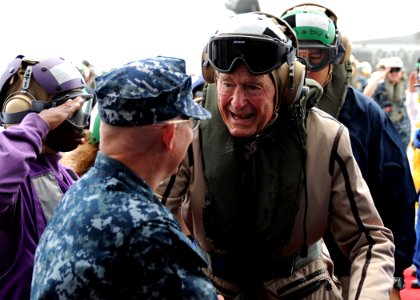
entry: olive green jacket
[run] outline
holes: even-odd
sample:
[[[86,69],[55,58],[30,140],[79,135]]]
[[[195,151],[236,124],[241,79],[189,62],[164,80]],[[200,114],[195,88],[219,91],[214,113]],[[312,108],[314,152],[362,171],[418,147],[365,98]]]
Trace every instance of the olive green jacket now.
[[[384,227],[362,175],[352,154],[348,130],[340,123],[328,114],[316,108],[309,110],[307,121],[306,153],[307,201],[303,192],[300,198],[298,209],[290,241],[283,249],[280,257],[298,256],[305,239],[302,227],[306,223],[306,245],[313,245],[320,242],[327,227],[331,226],[335,238],[341,249],[352,261],[351,275],[348,299],[388,299],[393,285],[394,261],[394,247],[392,232]],[[204,256],[211,257],[212,254],[229,255],[222,249],[216,249],[205,234],[202,217],[205,198],[205,181],[202,163],[199,132],[197,130],[192,144],[192,148],[182,163],[176,176],[163,182],[156,192],[163,197],[163,202],[175,213],[180,212],[181,217],[198,246],[203,250]],[[303,267],[295,268],[291,276],[274,278],[264,278],[259,283],[259,299],[282,299],[283,295],[294,298],[293,294],[314,283],[314,279],[326,284],[303,299],[341,299],[340,287],[332,277],[332,270],[327,268],[328,258],[324,253]],[[207,271],[220,293],[224,294],[226,299],[241,291],[242,287],[237,282],[223,279],[212,275],[211,263]],[[304,222],[305,206],[308,203],[306,221]],[[214,145],[214,147],[223,147],[223,145]]]

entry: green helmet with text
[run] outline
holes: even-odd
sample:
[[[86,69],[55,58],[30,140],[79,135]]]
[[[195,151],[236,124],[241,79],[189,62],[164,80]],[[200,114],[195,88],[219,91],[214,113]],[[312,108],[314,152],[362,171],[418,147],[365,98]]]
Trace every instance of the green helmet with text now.
[[[282,15],[282,19],[286,21],[294,30],[299,42],[299,56],[303,56],[306,62],[308,71],[318,71],[331,64],[339,64],[345,53],[345,49],[342,43],[341,36],[335,23],[336,17],[332,12],[320,6],[314,5],[301,5],[293,8],[287,11]]]

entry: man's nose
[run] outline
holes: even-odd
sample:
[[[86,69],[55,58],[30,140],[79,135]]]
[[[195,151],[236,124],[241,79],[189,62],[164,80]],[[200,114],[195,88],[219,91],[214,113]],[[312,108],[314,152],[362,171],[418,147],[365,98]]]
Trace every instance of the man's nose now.
[[[247,102],[246,93],[245,89],[243,87],[237,86],[232,96],[232,100],[231,103],[234,108],[239,109],[246,105]]]

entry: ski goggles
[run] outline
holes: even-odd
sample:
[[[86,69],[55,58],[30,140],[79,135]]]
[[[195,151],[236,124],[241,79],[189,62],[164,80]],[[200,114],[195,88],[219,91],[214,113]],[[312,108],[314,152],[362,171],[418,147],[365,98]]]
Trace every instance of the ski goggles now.
[[[57,99],[53,99],[53,100],[49,102],[35,99],[31,94],[27,94],[32,98],[31,103],[31,108],[28,110],[21,111],[13,113],[8,113],[4,112],[0,113],[0,124],[15,124],[20,123],[27,114],[31,112],[35,112],[38,113],[45,109],[47,109],[61,105],[70,99],[73,99],[77,97],[81,97],[85,100],[82,108],[77,111],[69,118],[66,120],[69,122],[75,127],[82,129],[87,128],[88,123],[88,119],[92,106],[94,95],[90,94],[84,94],[81,90],[77,90],[70,92],[63,96]],[[7,99],[11,98],[12,95]]]
[[[73,91],[54,99],[50,102],[46,102],[37,100],[32,100],[32,111],[39,112],[45,109],[58,106],[64,104],[67,100],[71,99],[75,99],[76,97],[80,97],[84,99],[83,106],[78,110],[69,118],[66,119],[71,125],[79,129],[88,129],[89,125],[88,123],[90,114],[93,106],[94,99],[94,95],[85,93],[81,91]]]
[[[316,44],[306,45],[304,44],[299,46],[298,56],[305,60],[307,70],[315,72],[321,70],[327,66],[331,64],[338,64],[343,56],[345,51],[340,51],[340,46],[334,46],[328,47],[321,45]]]
[[[279,40],[257,36],[231,35],[224,35],[211,38],[208,44],[208,58],[210,63],[215,70],[224,73],[231,73],[236,64],[240,61],[245,64],[251,73],[257,75],[267,73],[277,68],[287,61],[293,61],[294,57],[294,48]]]

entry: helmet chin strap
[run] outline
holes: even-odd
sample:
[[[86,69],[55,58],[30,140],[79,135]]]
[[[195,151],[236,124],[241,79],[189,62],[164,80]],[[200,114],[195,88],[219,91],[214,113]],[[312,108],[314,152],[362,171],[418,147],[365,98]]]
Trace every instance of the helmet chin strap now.
[[[328,67],[329,67],[328,72],[326,79],[323,84],[322,86],[323,88],[331,81],[332,77],[333,69],[333,65],[329,64]]]
[[[276,80],[275,77],[271,71],[270,73],[270,77],[275,87],[275,88],[274,107],[272,116],[264,128],[265,129],[275,122],[277,120],[278,116],[278,112],[280,105],[278,87],[278,85]]]
[[[55,154],[59,152],[60,151],[57,151],[51,148],[47,145],[44,143],[43,142],[41,153],[44,154]]]

